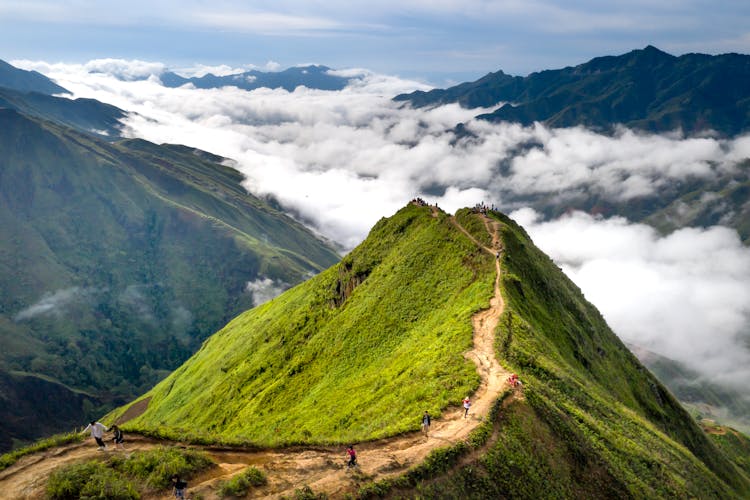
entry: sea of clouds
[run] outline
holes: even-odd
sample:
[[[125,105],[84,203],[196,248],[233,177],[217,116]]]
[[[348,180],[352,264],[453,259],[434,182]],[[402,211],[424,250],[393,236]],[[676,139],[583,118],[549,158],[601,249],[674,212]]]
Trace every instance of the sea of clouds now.
[[[202,90],[189,86],[173,89],[162,86],[158,77],[165,65],[138,61],[101,60],[82,65],[13,61],[17,66],[41,71],[78,96],[95,98],[127,110],[126,134],[159,143],[181,143],[226,156],[246,177],[245,187],[255,195],[275,197],[292,213],[347,250],[359,243],[379,218],[389,216],[417,195],[450,211],[482,201],[510,210],[541,248],[553,257],[599,309],[621,338],[683,362],[701,374],[747,390],[750,385],[750,249],[742,244],[735,231],[724,227],[682,229],[664,237],[648,226],[617,218],[604,219],[576,212],[554,220],[544,220],[537,212],[508,201],[523,196],[573,197],[582,192],[618,201],[656,193],[670,183],[696,177],[708,178],[736,169],[738,162],[750,157],[750,136],[726,140],[709,137],[683,138],[679,134],[645,135],[623,129],[609,137],[581,128],[556,129],[481,122],[472,119],[486,109],[467,110],[455,105],[416,110],[390,100],[396,94],[429,87],[421,83],[355,69],[338,73],[353,79],[343,91],[257,89],[249,92],[234,88]],[[470,133],[459,137],[453,132],[456,124],[462,122]],[[211,68],[197,67],[193,73],[202,74]],[[225,75],[231,68],[216,68]]]

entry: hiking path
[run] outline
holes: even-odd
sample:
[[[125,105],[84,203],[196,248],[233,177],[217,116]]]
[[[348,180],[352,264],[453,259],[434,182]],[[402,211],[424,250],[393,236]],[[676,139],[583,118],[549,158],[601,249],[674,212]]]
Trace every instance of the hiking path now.
[[[218,465],[189,480],[188,498],[199,495],[206,499],[217,498],[217,482],[231,478],[249,466],[254,466],[265,472],[269,484],[251,490],[249,497],[279,498],[283,496],[294,496],[295,489],[308,485],[315,493],[322,492],[335,499],[356,491],[358,484],[403,474],[411,467],[421,463],[432,450],[454,444],[465,439],[487,416],[495,401],[508,386],[506,381],[510,374],[497,361],[494,351],[494,333],[505,305],[500,292],[501,260],[495,257],[502,249],[499,238],[497,223],[483,215],[478,214],[492,238],[492,246],[486,246],[475,238],[452,216],[449,221],[474,243],[493,256],[496,272],[493,295],[489,307],[478,312],[472,317],[473,333],[473,348],[464,355],[476,364],[481,380],[478,390],[471,396],[472,404],[467,419],[461,406],[446,408],[438,419],[434,419],[428,437],[416,431],[389,438],[355,445],[358,455],[359,466],[349,470],[345,465],[346,460],[345,447],[319,446],[303,446],[264,450],[248,450],[195,445],[185,446],[205,451]],[[51,472],[61,466],[100,457],[104,454],[127,454],[162,446],[182,446],[182,444],[130,434],[126,438],[126,450],[116,450],[109,446],[105,452],[98,451],[90,438],[81,443],[75,443],[50,449],[23,457],[15,464],[0,472],[0,490],[4,499],[43,499],[46,480]],[[170,492],[144,496],[147,500],[172,498]]]

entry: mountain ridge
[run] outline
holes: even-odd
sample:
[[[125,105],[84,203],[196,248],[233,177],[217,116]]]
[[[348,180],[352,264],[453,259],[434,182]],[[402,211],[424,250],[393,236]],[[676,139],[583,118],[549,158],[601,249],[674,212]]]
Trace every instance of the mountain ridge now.
[[[330,74],[331,68],[321,65],[308,65],[288,68],[282,71],[274,72],[264,72],[257,70],[223,76],[217,76],[211,73],[198,77],[185,77],[173,72],[165,72],[159,77],[163,85],[167,87],[179,87],[186,84],[192,84],[197,88],[204,89],[219,88],[227,86],[232,86],[247,90],[254,90],[261,87],[270,88],[282,88],[290,92],[299,86],[322,90],[341,90],[348,84],[349,78]]]
[[[420,330],[420,355],[410,354],[410,377],[391,376],[396,358],[373,355],[376,346],[410,341],[406,331],[437,314],[450,319],[455,300],[441,301],[440,312],[423,310],[420,300],[432,303],[432,284],[418,283],[402,274],[412,268],[414,258],[443,264],[441,279],[454,283],[445,259],[471,255],[477,262],[469,267],[484,288],[492,287],[486,275],[496,260],[503,269],[500,288],[506,306],[496,331],[495,355],[505,367],[521,375],[524,394],[491,419],[498,440],[484,441],[486,450],[455,463],[449,450],[433,460],[435,470],[370,485],[375,492],[419,491],[428,495],[449,495],[480,486],[483,499],[509,495],[537,496],[552,491],[567,499],[582,494],[666,497],[683,495],[740,497],[750,491],[750,479],[713,443],[674,398],[607,327],[602,317],[546,255],[534,247],[524,230],[502,214],[490,212],[485,216],[464,208],[453,218],[423,206],[408,206],[376,225],[366,240],[339,264],[261,307],[243,314],[207,341],[195,356],[146,395],[148,408],[123,426],[129,431],[167,438],[250,446],[325,445],[366,441],[415,429],[423,407],[440,420],[475,382],[448,393],[412,388],[410,380],[419,374],[460,369],[460,358],[448,355],[436,365],[423,356],[442,335],[437,331]],[[344,370],[344,379],[335,378],[340,362],[326,367],[323,389],[306,381],[305,373],[315,372],[315,360],[331,360],[326,349],[357,366],[357,390],[351,391],[350,371]],[[486,225],[497,225],[503,251],[495,258],[480,247],[493,245]],[[415,316],[391,315],[392,292],[410,305]],[[336,323],[337,341],[323,341],[320,317]],[[368,389],[367,364],[375,362],[379,372],[373,389]],[[349,307],[358,319],[366,313],[367,329],[343,319]],[[400,321],[390,341],[378,331]],[[435,277],[422,267],[419,276],[428,282]],[[377,309],[377,316],[358,307],[361,303]],[[126,410],[127,405],[107,417],[113,421]],[[463,351],[469,346],[452,340],[451,344]],[[423,240],[427,233],[436,231],[437,239]],[[320,421],[332,423],[332,435]],[[418,256],[408,249],[412,246],[425,255]],[[468,452],[457,444],[455,454]],[[402,412],[405,428],[397,425]],[[312,406],[298,403],[311,398]],[[233,353],[219,358],[216,352]],[[544,454],[539,447],[555,451]],[[355,347],[355,356],[345,354]]]
[[[525,77],[513,77],[501,72],[491,73],[474,82],[468,82],[449,88],[398,95],[393,100],[421,107],[455,102],[465,107],[497,107],[493,112],[477,115],[479,119],[495,122],[507,121],[529,125],[537,121],[551,127],[583,126],[611,133],[616,125],[653,132],[668,132],[680,130],[689,135],[714,131],[729,137],[750,129],[750,56],[732,53],[713,56],[702,54],[687,54],[677,57],[650,46],[618,56],[598,57],[577,66],[532,73]]]
[[[53,81],[47,77],[35,71],[28,71],[17,68],[0,59],[0,87],[2,87],[26,93],[34,92],[47,95],[60,94],[71,94],[68,90],[58,85]]]
[[[219,157],[178,146],[161,146],[140,140],[105,141],[61,125],[9,109],[0,109],[0,337],[3,347],[0,359],[5,384],[29,383],[10,374],[21,371],[62,383],[53,390],[69,387],[92,394],[85,407],[78,407],[78,419],[129,399],[165,375],[196,348],[201,341],[237,313],[252,306],[258,295],[247,286],[256,281],[284,289],[338,260],[337,252],[300,224],[243,190],[241,173],[216,162]],[[28,425],[15,425],[20,420],[3,418],[0,424],[0,448],[9,449],[15,438],[28,440]],[[66,411],[64,417],[36,425],[40,432],[72,425],[73,413]],[[1,392],[6,409],[13,405],[5,396],[18,393],[12,386]],[[46,414],[42,410],[25,415],[29,422]],[[70,401],[82,401],[71,393]]]

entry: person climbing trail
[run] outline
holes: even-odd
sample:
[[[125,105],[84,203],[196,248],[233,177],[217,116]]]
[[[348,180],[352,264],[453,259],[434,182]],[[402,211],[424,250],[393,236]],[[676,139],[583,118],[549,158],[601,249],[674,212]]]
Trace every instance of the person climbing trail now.
[[[82,432],[83,433],[89,430],[91,431],[91,435],[95,440],[97,444],[100,451],[106,450],[106,445],[102,439],[104,434],[108,430],[105,425],[99,422],[92,420]]]
[[[464,409],[465,409],[464,418],[467,418],[468,414],[471,404],[471,402],[468,396],[467,396],[462,401]]]
[[[187,487],[187,483],[179,478],[176,474],[171,477],[173,488],[173,493],[175,498],[184,499],[185,497],[185,492]]]
[[[425,434],[425,436],[428,436],[430,428],[431,422],[431,417],[428,412],[429,411],[425,411],[422,417],[422,422],[421,426],[423,434]]]
[[[347,447],[347,452],[348,458],[347,467],[351,468],[357,466],[357,455],[352,445],[351,445]]]
[[[113,434],[113,442],[118,449],[125,449],[123,444],[124,440],[124,436],[122,431],[117,425],[113,425],[110,430]]]

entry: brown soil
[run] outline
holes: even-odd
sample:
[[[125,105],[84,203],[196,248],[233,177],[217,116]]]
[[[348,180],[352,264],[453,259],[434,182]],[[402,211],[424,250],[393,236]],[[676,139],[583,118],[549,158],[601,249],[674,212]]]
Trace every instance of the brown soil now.
[[[151,399],[151,397],[148,397],[133,404],[116,420],[115,424],[120,425],[128,421],[141,415],[147,409]]]
[[[346,456],[344,448],[315,446],[265,450],[218,449],[214,447],[190,446],[206,451],[218,465],[189,481],[189,497],[197,493],[207,499],[218,498],[216,493],[217,483],[232,477],[251,464],[265,472],[269,484],[253,491],[252,497],[278,498],[284,495],[293,495],[295,489],[308,485],[316,492],[324,492],[334,499],[355,491],[360,484],[402,474],[411,467],[423,461],[430,451],[461,441],[486,418],[493,404],[504,389],[510,374],[500,366],[494,354],[494,333],[504,305],[499,286],[500,272],[500,259],[495,259],[496,277],[493,297],[488,308],[477,313],[472,319],[474,334],[474,348],[464,355],[474,362],[481,377],[480,387],[472,397],[472,404],[468,417],[464,419],[464,409],[458,406],[447,409],[439,420],[434,421],[428,436],[415,432],[356,446],[359,464],[354,470],[345,467]],[[116,450],[111,447],[101,453],[91,441],[63,446],[23,457],[17,463],[0,473],[0,488],[2,498],[23,499],[43,498],[46,480],[50,473],[60,466],[99,457],[105,454],[126,454],[159,446],[180,444],[131,435],[126,437],[126,450]],[[472,236],[452,217],[452,222],[475,243],[493,256],[502,249],[499,242],[497,225],[478,213],[492,237],[492,248],[484,246]],[[128,409],[134,416],[148,405],[147,400]],[[149,495],[145,498],[171,498],[170,494]]]

